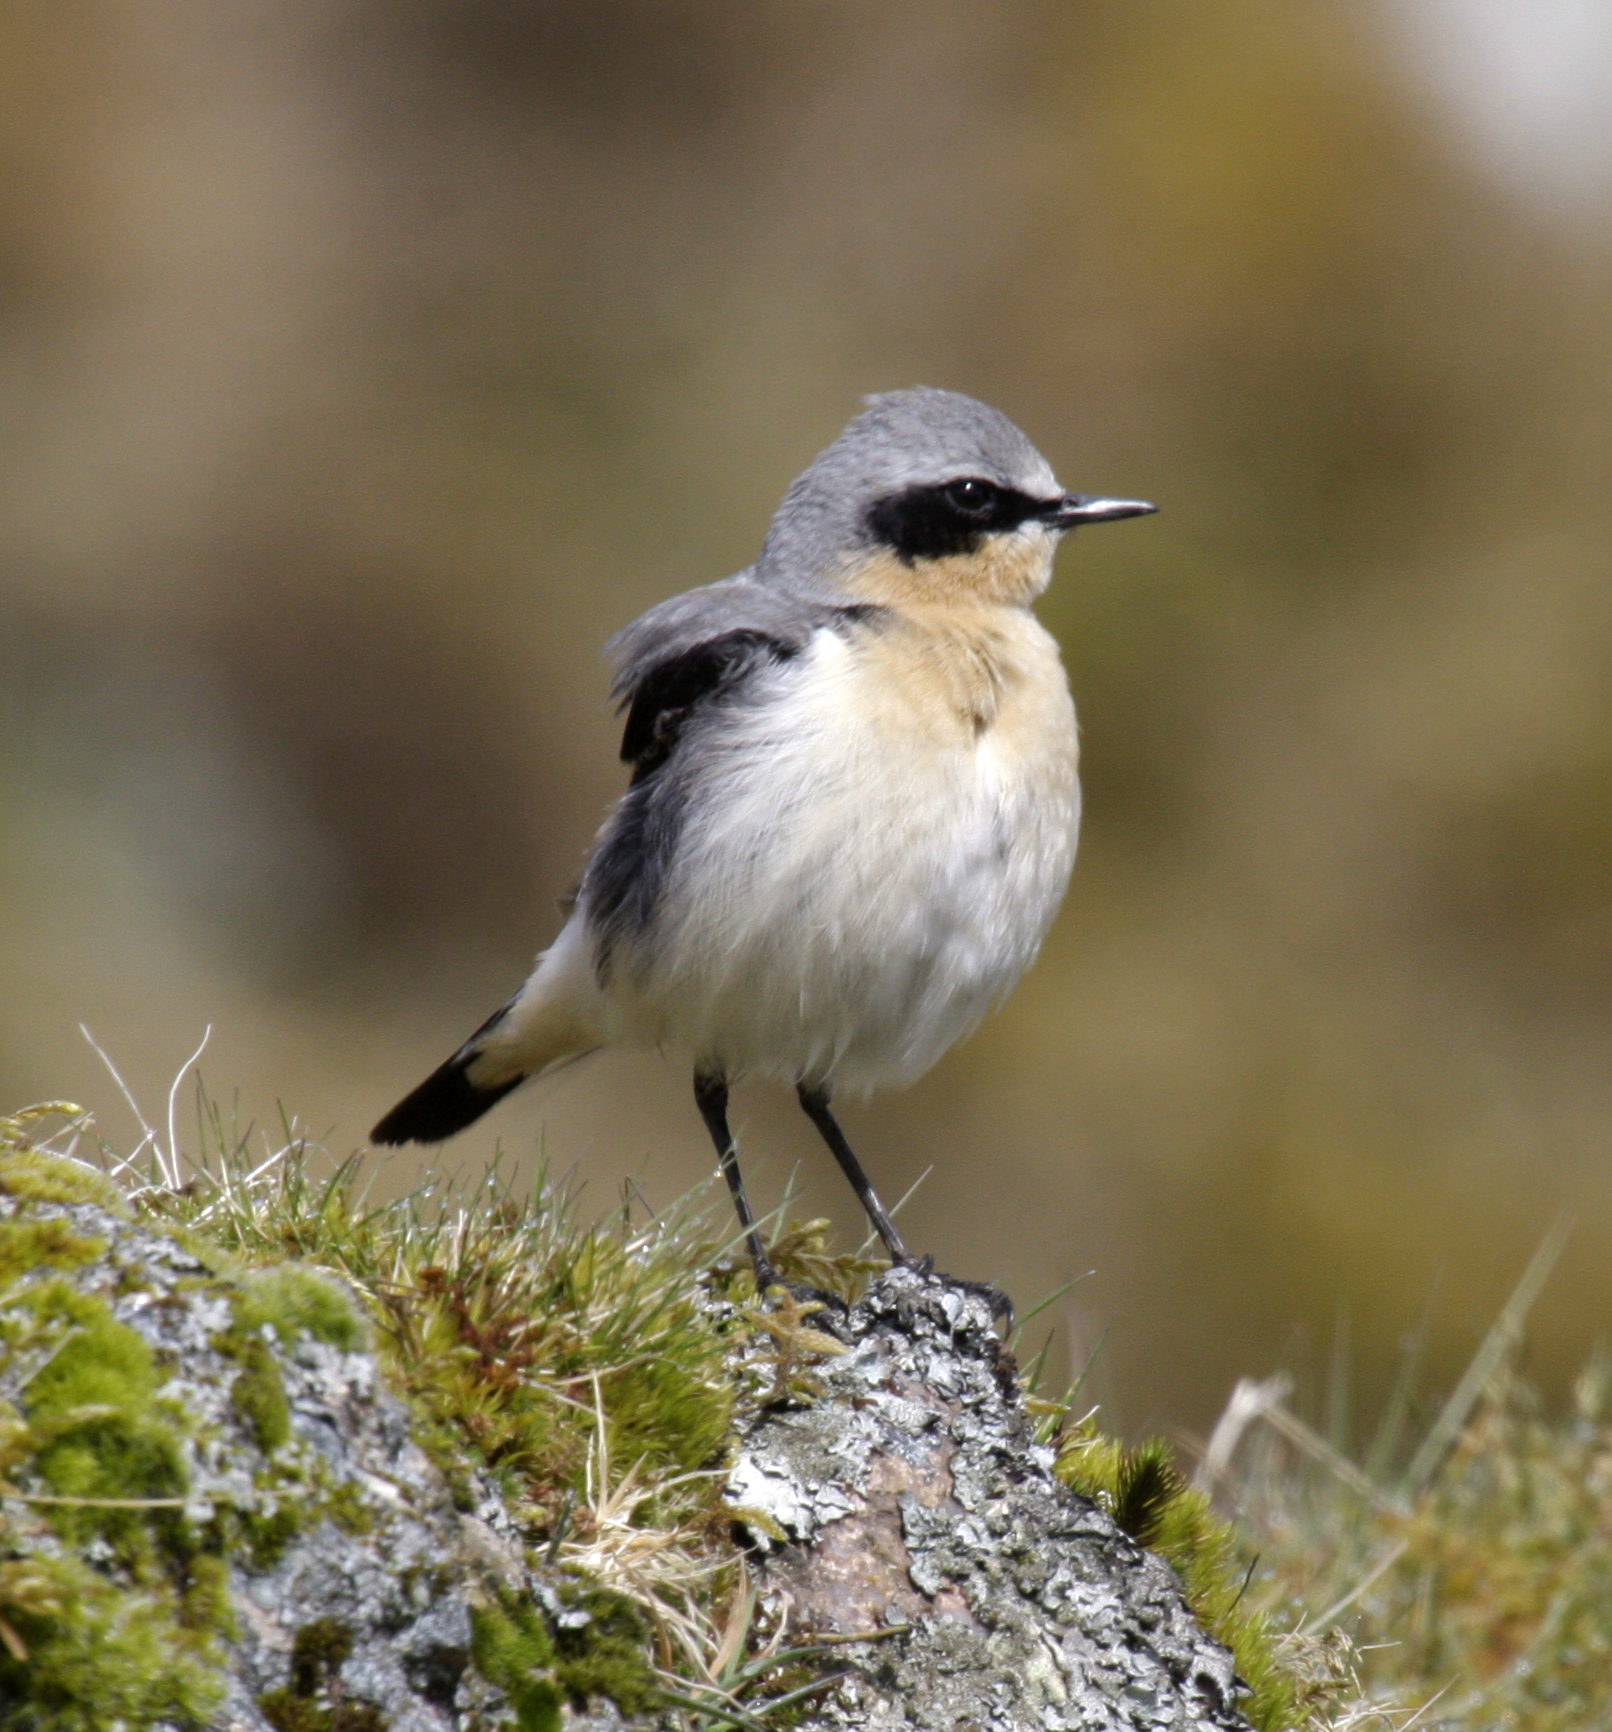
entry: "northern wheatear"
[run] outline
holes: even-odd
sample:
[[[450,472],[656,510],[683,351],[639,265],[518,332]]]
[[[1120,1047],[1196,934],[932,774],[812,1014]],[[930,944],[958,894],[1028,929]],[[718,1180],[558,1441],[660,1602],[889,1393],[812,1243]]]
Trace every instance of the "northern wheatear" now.
[[[439,1142],[466,1127],[519,1084],[604,1044],[675,1049],[693,1060],[695,1097],[718,1153],[763,1291],[776,1279],[743,1188],[727,1114],[729,1082],[753,1074],[792,1084],[895,1261],[913,1261],[831,1113],[831,1089],[861,1092],[915,1080],[1007,993],[1036,954],[1064,893],[1074,859],[1080,810],[1075,712],[1055,642],[1030,614],[1067,529],[1153,512],[1152,504],[1066,493],[1029,440],[1000,413],[965,395],[924,387],[878,396],[790,487],[752,568],[660,603],[611,641],[631,784],[598,833],[566,924],[520,991],[373,1129],[376,1143]]]

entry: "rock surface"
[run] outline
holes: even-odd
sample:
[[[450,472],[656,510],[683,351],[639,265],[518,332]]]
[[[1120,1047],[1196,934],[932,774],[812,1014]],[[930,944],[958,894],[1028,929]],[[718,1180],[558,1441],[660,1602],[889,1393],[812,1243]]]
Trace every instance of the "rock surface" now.
[[[834,1648],[846,1675],[803,1722],[815,1732],[854,1727],[870,1732],[1024,1732],[1034,1729],[1197,1732],[1245,1728],[1231,1655],[1197,1627],[1171,1568],[1123,1534],[1110,1516],[1054,1479],[1052,1450],[1035,1445],[1012,1366],[993,1334],[991,1307],[983,1297],[940,1277],[893,1269],[839,1326],[848,1351],[821,1368],[822,1399],[798,1410],[764,1412],[748,1425],[728,1487],[729,1501],[763,1555],[764,1606],[792,1642],[869,1632],[877,1638]]]

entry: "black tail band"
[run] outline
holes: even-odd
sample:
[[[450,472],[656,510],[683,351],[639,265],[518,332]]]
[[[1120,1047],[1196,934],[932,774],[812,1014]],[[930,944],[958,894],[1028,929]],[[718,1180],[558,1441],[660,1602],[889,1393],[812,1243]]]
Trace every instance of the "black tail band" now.
[[[467,1073],[470,1061],[455,1054],[377,1122],[369,1137],[377,1144],[440,1143],[470,1125],[525,1080],[523,1073],[490,1086],[474,1084]]]

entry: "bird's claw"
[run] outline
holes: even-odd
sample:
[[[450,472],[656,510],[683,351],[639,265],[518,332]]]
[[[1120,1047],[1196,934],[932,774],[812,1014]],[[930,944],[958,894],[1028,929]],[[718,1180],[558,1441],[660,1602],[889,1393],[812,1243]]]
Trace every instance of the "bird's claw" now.
[[[904,1268],[921,1277],[936,1279],[984,1301],[990,1308],[993,1319],[1005,1334],[1012,1329],[1015,1312],[1012,1300],[1003,1290],[989,1283],[967,1280],[936,1272],[933,1256],[909,1257],[898,1260],[894,1266]]]

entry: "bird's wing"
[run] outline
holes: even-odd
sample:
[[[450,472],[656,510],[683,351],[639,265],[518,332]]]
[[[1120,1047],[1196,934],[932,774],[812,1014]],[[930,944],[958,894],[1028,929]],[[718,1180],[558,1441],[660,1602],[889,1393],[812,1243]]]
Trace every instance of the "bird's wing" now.
[[[798,656],[821,626],[845,624],[874,610],[788,593],[740,577],[678,595],[655,607],[612,639],[607,650],[615,663],[612,695],[627,713],[620,756],[632,766],[635,785],[668,762],[689,719],[730,696],[758,670]]]

